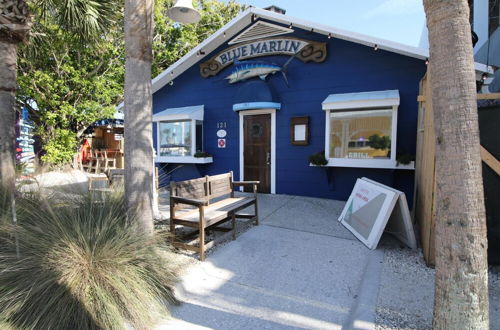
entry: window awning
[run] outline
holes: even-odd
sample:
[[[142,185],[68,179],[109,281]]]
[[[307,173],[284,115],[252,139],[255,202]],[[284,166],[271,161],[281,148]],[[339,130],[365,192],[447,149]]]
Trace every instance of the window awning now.
[[[169,108],[153,115],[153,122],[161,121],[184,120],[203,120],[204,116],[204,105],[197,105],[193,106],[174,108]]]
[[[386,90],[384,91],[362,92],[356,93],[330,94],[322,103],[322,110],[340,110],[360,108],[390,107],[400,105],[399,90]]]

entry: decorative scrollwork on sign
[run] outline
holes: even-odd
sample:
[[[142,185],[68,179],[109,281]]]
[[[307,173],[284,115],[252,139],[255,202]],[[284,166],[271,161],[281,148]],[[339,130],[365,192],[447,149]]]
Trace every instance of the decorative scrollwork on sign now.
[[[323,62],[326,58],[327,54],[326,45],[325,43],[313,42],[311,42],[311,43],[304,47],[299,53],[297,57],[299,59],[305,63],[313,61],[314,62],[318,63]]]
[[[200,75],[205,78],[216,75],[226,67],[230,65],[236,60],[241,60],[263,56],[282,55],[287,55],[294,56],[305,63],[310,62],[314,62],[318,63],[322,62],[326,59],[327,53],[326,43],[311,41],[298,38],[288,37],[284,37],[278,38],[274,37],[256,40],[228,48],[220,52],[207,61],[200,64]]]
[[[200,64],[200,73],[203,78],[207,78],[211,76],[214,76],[224,68],[226,66],[223,66],[218,62],[213,59],[212,59],[208,61]]]

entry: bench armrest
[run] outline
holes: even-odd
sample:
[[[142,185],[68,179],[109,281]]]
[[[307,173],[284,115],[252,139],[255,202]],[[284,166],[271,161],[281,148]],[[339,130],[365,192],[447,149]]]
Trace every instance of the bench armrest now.
[[[246,185],[256,185],[260,183],[260,181],[233,181],[233,185],[237,186]]]
[[[186,198],[175,196],[171,196],[171,201],[173,201],[175,203],[179,203],[191,205],[196,206],[202,206],[207,205],[207,203],[206,201],[193,199]]]

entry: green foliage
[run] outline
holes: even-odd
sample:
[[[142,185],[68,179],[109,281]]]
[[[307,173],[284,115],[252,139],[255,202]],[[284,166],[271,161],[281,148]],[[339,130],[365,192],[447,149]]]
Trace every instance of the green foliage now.
[[[101,35],[107,31],[109,27],[116,23],[120,10],[121,2],[114,0],[101,0],[97,1],[93,0],[28,0],[31,10],[37,16],[35,21],[48,19],[52,20],[64,30],[70,33],[82,41],[89,41],[98,39]]]
[[[203,151],[197,151],[194,155],[195,158],[201,158],[212,157],[212,155],[207,152]]]
[[[17,199],[18,226],[0,224],[0,324],[3,328],[8,325],[18,329],[123,329],[127,323],[136,329],[146,329],[151,327],[157,316],[167,313],[166,301],[175,302],[171,291],[176,279],[173,255],[165,244],[165,238],[155,237],[140,231],[136,221],[128,221],[125,215],[125,207],[122,194],[112,195],[97,203],[92,196],[66,195],[56,198],[33,195]],[[20,257],[16,257],[14,236],[18,237]]]
[[[381,136],[377,134],[376,134],[369,136],[369,140],[368,143],[371,148],[383,150],[388,149],[390,149],[391,143],[390,137],[388,136]]]
[[[96,120],[113,117],[115,107],[123,98],[125,52],[123,30],[123,2],[108,0],[97,2],[89,0],[34,0],[30,3],[37,5],[32,7],[36,17],[33,28],[35,35],[28,44],[20,47],[18,78],[19,88],[18,101],[23,107],[31,108],[34,100],[38,109],[37,133],[41,138],[43,150],[48,154],[42,158],[47,163],[58,164],[70,161],[83,131]],[[194,25],[181,25],[172,21],[165,13],[172,4],[173,0],[156,0],[155,13],[155,35],[153,43],[154,60],[152,66],[153,77],[160,73],[186,53],[236,16],[244,7],[231,0],[226,3],[213,0],[203,0],[198,2],[198,8],[202,14],[200,22]],[[91,34],[97,34],[100,38],[91,38]],[[87,22],[78,23],[84,17]],[[68,141],[73,135],[73,142]]]
[[[314,165],[323,166],[328,164],[328,161],[325,156],[324,151],[323,151],[316,153],[309,156],[309,162]]]
[[[153,41],[153,47],[154,59],[152,69],[152,73],[153,77],[159,74],[180,58],[223,26],[245,9],[245,6],[239,4],[232,0],[226,2],[213,0],[201,0],[196,7],[201,12],[201,20],[196,24],[189,24],[183,25],[172,21],[166,14],[167,8],[172,7],[173,0],[156,0],[155,5],[155,35]]]
[[[40,159],[46,163],[55,164],[63,164],[69,162],[73,158],[74,152],[76,148],[76,133],[73,132],[67,129],[62,129],[56,128],[50,133],[44,133],[44,136],[50,136],[50,139],[48,139],[44,146],[45,153]]]
[[[398,154],[396,158],[398,164],[402,164],[406,165],[412,163],[410,162],[415,161],[415,155],[409,154]]]
[[[30,44],[23,46],[20,50],[18,62],[18,82],[20,89],[18,93],[18,101],[25,107],[30,108],[34,101],[39,111],[33,111],[38,117],[36,134],[40,136],[44,150],[48,154],[42,159],[46,162],[56,164],[70,161],[76,149],[77,139],[90,124],[99,119],[113,117],[115,105],[122,99],[124,70],[123,59],[123,43],[121,29],[112,30],[98,42],[82,44],[79,39],[63,29],[48,17],[44,21],[37,21],[34,28],[44,36],[37,38]]]

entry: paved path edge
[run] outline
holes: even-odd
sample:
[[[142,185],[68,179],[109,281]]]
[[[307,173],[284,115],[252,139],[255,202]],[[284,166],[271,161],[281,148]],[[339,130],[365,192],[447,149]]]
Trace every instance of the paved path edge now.
[[[368,255],[368,259],[358,291],[358,297],[352,307],[350,314],[342,328],[346,330],[361,329],[375,329],[376,307],[382,271],[383,269],[384,253],[383,249],[373,251]]]

